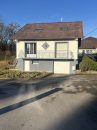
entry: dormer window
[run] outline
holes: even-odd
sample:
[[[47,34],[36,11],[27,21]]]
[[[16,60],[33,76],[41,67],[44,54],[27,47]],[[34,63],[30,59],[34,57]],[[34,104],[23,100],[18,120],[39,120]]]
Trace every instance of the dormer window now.
[[[70,29],[67,27],[61,27],[60,30],[62,31],[66,31]]]
[[[42,28],[35,28],[34,32],[35,31],[42,31],[44,29]]]

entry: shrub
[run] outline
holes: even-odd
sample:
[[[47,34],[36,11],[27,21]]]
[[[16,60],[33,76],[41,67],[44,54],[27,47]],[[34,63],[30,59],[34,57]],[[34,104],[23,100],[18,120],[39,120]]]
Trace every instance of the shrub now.
[[[86,56],[84,56],[81,63],[80,64],[80,69],[83,73],[83,71],[88,71],[92,70],[93,71],[97,71],[97,62],[92,60],[90,57]]]

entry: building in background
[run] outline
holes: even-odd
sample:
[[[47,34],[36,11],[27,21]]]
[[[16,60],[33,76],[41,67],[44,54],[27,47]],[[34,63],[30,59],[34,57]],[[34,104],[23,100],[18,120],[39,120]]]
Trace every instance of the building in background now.
[[[83,39],[81,42],[81,44],[79,48],[79,54],[93,54],[97,53],[97,38],[91,37],[90,37]]]

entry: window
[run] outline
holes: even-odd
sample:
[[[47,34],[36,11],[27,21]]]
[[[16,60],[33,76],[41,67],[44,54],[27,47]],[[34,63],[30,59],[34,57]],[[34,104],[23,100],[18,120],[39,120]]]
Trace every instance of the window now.
[[[26,43],[25,47],[27,55],[28,54],[36,54],[36,43]]]
[[[90,53],[92,53],[92,50],[90,50]]]
[[[89,50],[86,50],[86,53],[89,54]]]
[[[67,27],[61,27],[60,30],[62,31],[66,31],[70,29]]]
[[[86,50],[87,55],[88,54],[91,54],[92,52],[92,50]]]
[[[35,31],[42,31],[44,29],[42,28],[36,28]]]

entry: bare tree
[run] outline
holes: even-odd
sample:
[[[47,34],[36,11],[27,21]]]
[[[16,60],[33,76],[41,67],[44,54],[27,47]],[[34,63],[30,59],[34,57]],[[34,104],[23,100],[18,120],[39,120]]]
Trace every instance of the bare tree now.
[[[6,39],[7,41],[11,40],[12,36],[20,29],[20,26],[16,23],[10,23],[10,24],[6,26]]]
[[[0,48],[2,51],[6,51],[10,50],[11,52],[15,51],[13,49],[15,46],[14,42],[11,40],[12,36],[19,30],[20,26],[16,23],[11,23],[7,25],[1,20],[0,21]]]
[[[0,41],[3,42],[4,41],[6,36],[5,37],[6,33],[6,28],[5,24],[1,21],[0,22]]]

